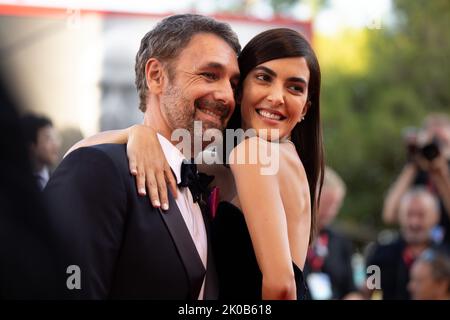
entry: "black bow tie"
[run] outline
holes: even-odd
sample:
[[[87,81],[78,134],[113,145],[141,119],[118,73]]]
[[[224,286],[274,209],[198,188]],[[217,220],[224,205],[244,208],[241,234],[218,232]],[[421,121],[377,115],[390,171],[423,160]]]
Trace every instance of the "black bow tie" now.
[[[206,194],[208,190],[208,186],[212,181],[215,177],[198,172],[196,164],[192,161],[183,160],[181,167],[181,182],[177,185],[180,187],[188,187],[191,192],[194,202],[197,202],[202,199],[202,194]]]

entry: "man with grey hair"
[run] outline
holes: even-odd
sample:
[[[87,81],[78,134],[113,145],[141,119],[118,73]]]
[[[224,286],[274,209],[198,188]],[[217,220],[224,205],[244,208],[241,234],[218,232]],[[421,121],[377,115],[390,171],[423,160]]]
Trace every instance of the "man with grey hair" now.
[[[379,267],[381,272],[381,290],[383,295],[383,299],[410,299],[407,289],[409,278],[409,273],[411,266],[418,256],[428,248],[439,248],[439,245],[435,244],[431,235],[433,229],[438,223],[440,214],[438,201],[434,194],[422,187],[417,187],[407,191],[405,195],[401,198],[398,215],[399,219],[400,231],[399,237],[389,243],[378,243],[369,256],[367,263],[369,265],[375,265]]]
[[[416,187],[405,194],[401,200],[399,210],[399,223],[402,235],[406,242],[415,247],[417,251],[422,251],[422,249],[428,246],[433,227],[438,223],[440,210],[438,200],[434,195],[424,188],[420,187]]]
[[[325,167],[324,180],[317,216],[318,235],[308,251],[307,257],[304,268],[305,276],[309,288],[308,293],[312,299],[320,300],[327,299],[360,299],[354,282],[351,261],[353,250],[352,243],[342,234],[330,226],[339,212],[346,193],[346,187],[345,183],[339,175],[331,167]]]
[[[140,197],[136,191],[134,176],[130,175],[125,145],[107,144],[78,149],[68,155],[54,173],[45,191],[51,207],[49,222],[52,226],[47,235],[53,239],[52,253],[57,263],[57,269],[66,277],[56,284],[58,297],[91,299],[118,298],[195,300],[200,299],[216,299],[218,291],[208,233],[208,219],[197,196],[191,191],[189,177],[182,173],[193,169],[184,163],[184,157],[171,140],[172,132],[178,128],[185,129],[193,135],[194,121],[201,121],[204,129],[213,128],[221,130],[225,127],[235,107],[234,90],[239,78],[237,59],[240,49],[238,38],[228,25],[204,16],[187,14],[167,17],[143,37],[136,59],[136,84],[140,99],[140,108],[144,113],[144,124],[157,131],[162,148],[179,186],[176,198],[171,195],[161,205],[162,209],[171,208],[163,214],[159,208],[154,208],[147,197]]]

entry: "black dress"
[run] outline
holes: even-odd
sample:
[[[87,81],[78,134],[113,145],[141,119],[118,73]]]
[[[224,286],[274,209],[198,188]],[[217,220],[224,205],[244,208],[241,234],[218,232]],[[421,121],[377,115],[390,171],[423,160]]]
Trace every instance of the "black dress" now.
[[[244,300],[262,300],[262,275],[258,265],[244,217],[240,209],[228,202],[221,202],[218,207],[213,223],[213,243],[214,253],[219,280],[219,298],[227,300],[233,299]],[[293,263],[297,292],[297,299],[301,300],[304,299],[306,292],[306,286],[302,272],[295,263]]]

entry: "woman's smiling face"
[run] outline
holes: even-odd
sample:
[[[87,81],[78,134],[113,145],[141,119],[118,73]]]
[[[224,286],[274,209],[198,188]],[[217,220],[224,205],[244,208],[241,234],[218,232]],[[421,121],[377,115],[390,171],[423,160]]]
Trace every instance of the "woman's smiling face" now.
[[[305,58],[301,57],[293,57],[271,60],[263,63],[255,67],[246,77],[243,83],[241,104],[242,124],[244,129],[254,128],[260,136],[264,136],[262,129],[268,130],[267,140],[280,139],[289,137],[292,130],[306,113],[308,106],[308,87],[310,72]],[[278,133],[272,131],[269,129],[277,129]]]

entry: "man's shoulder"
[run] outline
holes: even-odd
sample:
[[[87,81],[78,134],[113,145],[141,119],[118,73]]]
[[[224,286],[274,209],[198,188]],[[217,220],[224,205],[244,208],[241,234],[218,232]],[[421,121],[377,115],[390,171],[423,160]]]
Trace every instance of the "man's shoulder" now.
[[[83,149],[92,151],[93,152],[99,152],[104,154],[110,157],[121,157],[126,156],[126,144],[97,144],[99,145],[88,146],[90,147],[79,148],[79,150],[83,150]]]
[[[80,159],[91,160],[94,158],[100,158],[109,159],[115,162],[127,160],[126,149],[126,144],[100,144],[86,147],[82,147],[75,150],[68,155],[66,157],[64,160],[71,160],[75,158],[79,161]]]
[[[325,232],[327,233],[330,240],[329,242],[332,243],[345,246],[351,246],[352,244],[351,240],[339,229],[333,226],[330,226],[325,228]]]
[[[397,251],[401,251],[403,250],[405,246],[405,242],[403,238],[400,233],[393,232],[390,236],[382,237],[384,236],[379,236],[376,242],[377,244],[377,248],[381,250]]]
[[[68,187],[86,190],[96,190],[100,188],[104,190],[108,187],[116,188],[118,184],[123,185],[130,175],[126,151],[126,145],[112,144],[105,144],[79,148],[67,155],[55,170],[49,180],[44,191],[48,195],[67,190]]]
[[[369,254],[369,260],[375,260],[381,262],[381,261],[389,263],[396,263],[398,257],[400,257],[403,250],[405,246],[405,242],[401,236],[397,234],[392,237],[393,238],[387,239],[379,238],[375,243]]]
[[[52,178],[68,172],[77,172],[85,176],[86,174],[93,175],[100,174],[100,172],[107,171],[112,175],[111,169],[121,175],[125,172],[128,173],[129,171],[128,161],[125,144],[101,144],[92,146],[79,148],[67,155],[52,174]]]

